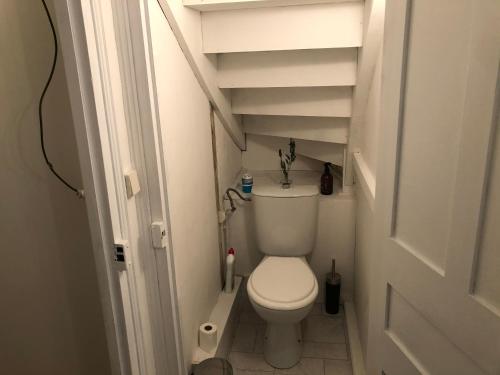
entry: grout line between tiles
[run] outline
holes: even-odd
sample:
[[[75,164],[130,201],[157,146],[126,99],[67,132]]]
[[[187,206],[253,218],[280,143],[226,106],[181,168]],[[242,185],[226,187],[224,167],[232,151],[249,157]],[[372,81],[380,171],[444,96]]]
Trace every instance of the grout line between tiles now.
[[[343,331],[344,342],[329,342],[309,340],[302,340],[306,343],[325,345],[342,345],[345,350],[345,358],[334,358],[330,357],[326,358],[323,356],[301,356],[301,361],[304,359],[308,359],[321,360],[323,375],[326,375],[326,361],[341,361],[345,363],[349,363],[351,362],[349,350],[349,343],[346,326],[345,315],[345,311],[343,307],[338,315],[334,315],[326,314],[324,304],[321,303],[320,314],[309,315],[314,318],[315,317],[320,318],[325,317],[333,319],[337,319],[342,326]],[[252,351],[233,350],[232,346],[230,352],[253,355],[263,357],[263,353],[257,353],[256,351],[259,337],[259,327],[265,325],[265,322],[255,322],[249,321],[241,322],[241,316],[246,312],[241,309],[238,319],[238,325],[242,324],[251,326],[254,330],[255,336],[253,340]],[[260,372],[271,375],[271,374],[275,375],[279,374],[280,369],[275,369],[271,371],[265,370],[260,370]],[[243,375],[247,372],[255,371],[250,369],[238,369],[243,371]]]

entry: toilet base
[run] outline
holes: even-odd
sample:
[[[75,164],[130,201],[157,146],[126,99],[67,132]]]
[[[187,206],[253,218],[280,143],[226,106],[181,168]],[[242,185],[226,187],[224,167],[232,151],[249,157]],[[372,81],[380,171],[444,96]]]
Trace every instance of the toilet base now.
[[[284,324],[268,323],[266,329],[266,334],[264,346],[264,357],[267,363],[276,368],[291,368],[300,361],[302,350],[302,345],[301,328],[300,323]]]

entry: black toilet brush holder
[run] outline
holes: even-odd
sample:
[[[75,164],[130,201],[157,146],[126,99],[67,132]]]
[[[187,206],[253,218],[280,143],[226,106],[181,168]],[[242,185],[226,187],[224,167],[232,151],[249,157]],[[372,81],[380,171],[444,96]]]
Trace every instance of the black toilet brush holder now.
[[[328,314],[336,314],[339,312],[340,298],[341,278],[341,274],[335,272],[335,259],[332,259],[332,268],[331,272],[326,275],[325,290],[325,309]]]

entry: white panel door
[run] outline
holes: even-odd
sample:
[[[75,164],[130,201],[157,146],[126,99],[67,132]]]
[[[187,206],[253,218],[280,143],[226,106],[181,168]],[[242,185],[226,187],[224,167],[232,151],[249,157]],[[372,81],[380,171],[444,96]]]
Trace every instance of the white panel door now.
[[[498,114],[500,97],[499,68],[500,46],[500,0],[388,0],[384,46],[382,126],[375,209],[378,258],[377,287],[368,350],[368,373],[375,374],[399,375],[404,374],[500,374],[500,135]]]

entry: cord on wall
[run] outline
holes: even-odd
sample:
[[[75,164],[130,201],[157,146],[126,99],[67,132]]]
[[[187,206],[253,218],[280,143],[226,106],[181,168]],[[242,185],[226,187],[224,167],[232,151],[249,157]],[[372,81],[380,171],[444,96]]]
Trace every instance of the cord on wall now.
[[[58,53],[58,43],[55,28],[45,0],[41,0],[50,25],[54,42],[54,53],[50,73],[46,82],[39,100],[38,107],[39,126],[40,134],[40,144],[44,159],[45,162],[52,174],[69,189],[76,193],[79,198],[83,198],[84,194],[83,190],[78,189],[71,184],[56,171],[53,165],[48,158],[45,147],[44,133],[43,116],[42,117],[43,102],[47,91],[53,78],[57,61]]]

